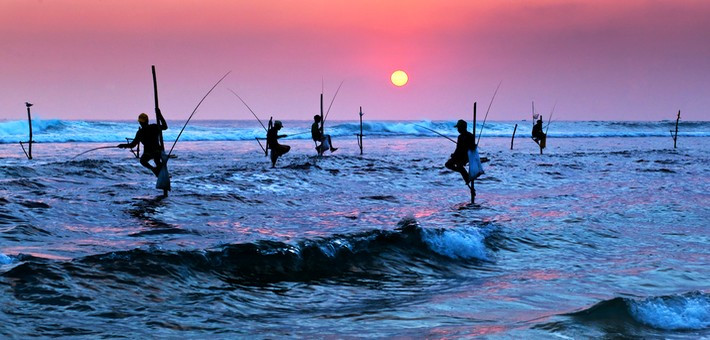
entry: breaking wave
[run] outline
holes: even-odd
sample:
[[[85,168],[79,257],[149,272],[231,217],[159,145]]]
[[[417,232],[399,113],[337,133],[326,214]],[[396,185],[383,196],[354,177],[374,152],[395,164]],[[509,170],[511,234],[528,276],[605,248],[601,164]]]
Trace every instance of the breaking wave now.
[[[244,284],[287,281],[307,281],[328,278],[349,277],[389,276],[395,278],[404,273],[416,271],[418,265],[446,272],[457,262],[462,265],[487,259],[484,232],[474,228],[429,230],[421,228],[412,220],[405,220],[396,231],[377,230],[347,235],[340,235],[319,239],[307,239],[294,244],[272,241],[225,245],[216,249],[171,251],[156,249],[136,249],[89,256],[58,264],[53,262],[46,266],[47,260],[20,255],[24,262],[2,275],[8,277],[42,276],[46,271],[60,266],[69,275],[86,276],[85,271],[99,271],[105,274],[123,273],[132,276],[172,276],[176,279],[183,280],[192,275],[215,274],[222,280]],[[0,261],[9,261],[8,257],[0,257]]]
[[[34,141],[42,143],[86,142],[125,142],[125,138],[133,138],[139,125],[131,121],[96,121],[50,120],[34,119],[32,123]],[[550,137],[557,138],[637,137],[668,137],[676,122],[597,122],[593,121],[577,122],[559,121],[552,124],[548,132]],[[193,121],[181,138],[186,141],[230,141],[249,140],[266,136],[263,128],[255,122],[247,121]],[[438,135],[430,130],[455,138],[457,134],[453,121],[365,121],[363,125],[363,134],[369,137],[434,137]],[[511,137],[516,123],[518,126],[516,136],[528,136],[532,125],[528,120],[518,122],[487,122],[483,133],[484,137]],[[15,143],[28,140],[28,122],[24,120],[0,122],[0,143]],[[326,132],[335,137],[344,137],[351,138],[360,131],[359,122],[337,121],[326,125]],[[680,122],[679,135],[683,137],[710,137],[710,122]],[[293,136],[288,138],[309,140],[310,121],[285,121],[282,133]],[[165,132],[165,139],[174,140],[184,121],[167,121],[171,128]],[[479,122],[478,129],[482,126]]]
[[[678,331],[687,330],[697,330],[710,328],[710,295],[702,292],[692,292],[679,295],[652,297],[641,299],[615,298],[601,302],[587,309],[570,315],[583,320],[594,321],[609,319],[638,323],[658,329]]]

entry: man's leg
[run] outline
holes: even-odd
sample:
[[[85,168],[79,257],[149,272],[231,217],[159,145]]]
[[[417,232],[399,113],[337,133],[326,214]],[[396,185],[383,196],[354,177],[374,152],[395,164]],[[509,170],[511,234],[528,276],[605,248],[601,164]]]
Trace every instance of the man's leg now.
[[[163,166],[162,156],[161,153],[158,153],[153,159],[155,164],[156,164],[155,170],[156,176],[158,176]]]
[[[326,135],[327,141],[328,139],[329,148],[331,152],[331,153],[338,150],[338,148],[335,148],[333,145],[332,140],[330,135]]]
[[[445,167],[453,171],[457,171],[456,167],[455,166],[455,161],[453,159],[449,159],[445,164]]]
[[[144,152],[140,159],[140,163],[145,167],[150,170],[157,176],[158,174],[157,169],[150,164],[149,161],[152,158],[150,154],[147,154],[144,150]]]
[[[470,181],[469,175],[465,167],[465,165],[457,164],[456,167],[456,172],[457,170],[460,174],[461,173],[463,179],[467,185]]]

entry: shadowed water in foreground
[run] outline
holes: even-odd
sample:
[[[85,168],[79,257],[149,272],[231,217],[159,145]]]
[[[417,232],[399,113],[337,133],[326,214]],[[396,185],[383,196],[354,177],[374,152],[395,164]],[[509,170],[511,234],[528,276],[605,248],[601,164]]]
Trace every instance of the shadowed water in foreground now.
[[[204,334],[282,336],[356,336],[469,337],[479,335],[521,337],[694,337],[710,336],[710,297],[707,290],[710,256],[708,222],[710,137],[687,138],[678,150],[669,138],[551,138],[544,156],[528,138],[520,138],[512,152],[507,138],[483,138],[480,155],[491,159],[483,165],[486,172],[477,182],[477,205],[467,205],[468,193],[459,176],[442,168],[454,145],[443,138],[365,139],[365,155],[359,157],[355,139],[335,139],[339,152],[316,159],[311,141],[283,141],[294,148],[272,170],[256,142],[185,142],[176,147],[177,158],[170,161],[173,191],[166,199],[154,187],[154,179],[126,150],[102,150],[71,161],[69,156],[99,145],[91,143],[36,144],[33,161],[26,161],[16,145],[0,144],[0,334],[4,336],[199,336]]]

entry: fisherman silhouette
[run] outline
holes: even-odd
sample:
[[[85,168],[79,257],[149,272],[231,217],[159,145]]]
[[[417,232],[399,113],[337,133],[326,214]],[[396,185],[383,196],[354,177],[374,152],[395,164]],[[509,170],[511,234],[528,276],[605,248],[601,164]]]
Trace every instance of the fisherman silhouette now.
[[[278,131],[284,126],[280,120],[275,121],[273,126],[267,133],[267,145],[271,150],[271,154],[272,168],[274,168],[277,160],[279,157],[289,152],[291,147],[287,145],[282,145],[278,143],[278,139],[281,138],[287,137],[287,135],[278,135]]]
[[[117,147],[122,148],[134,148],[139,142],[143,144],[143,153],[140,159],[140,163],[145,167],[151,170],[157,177],[163,164],[161,158],[162,149],[159,141],[161,130],[167,130],[168,126],[159,109],[157,109],[158,117],[160,121],[160,125],[156,124],[149,124],[148,114],[142,113],[138,116],[138,122],[140,123],[140,127],[131,143],[118,144]],[[152,159],[154,161],[155,167],[148,162]]]
[[[322,126],[320,124],[322,120],[320,115],[314,115],[314,122],[311,128],[312,139],[316,142],[321,144],[316,144],[316,149],[319,156],[329,149],[331,153],[336,151],[339,149],[333,147],[332,141],[330,135],[324,135],[321,130]]]
[[[467,130],[467,122],[463,120],[459,120],[455,126],[458,130],[459,134],[455,151],[451,155],[449,160],[445,163],[445,167],[451,170],[459,172],[468,186],[470,178],[465,166],[469,162],[468,155],[468,151],[475,149],[475,141],[472,133]]]
[[[541,140],[545,138],[545,134],[543,131],[543,124],[542,117],[541,115],[533,127],[532,132],[532,138],[535,142],[539,144]]]

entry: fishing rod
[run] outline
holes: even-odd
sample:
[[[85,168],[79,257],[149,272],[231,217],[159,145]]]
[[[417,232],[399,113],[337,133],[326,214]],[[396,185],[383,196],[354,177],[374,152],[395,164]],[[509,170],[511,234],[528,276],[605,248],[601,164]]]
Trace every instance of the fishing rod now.
[[[118,148],[118,146],[101,146],[103,147],[99,147],[95,148],[82,152],[71,158],[72,159],[74,159],[80,156],[90,152],[102,149],[114,148]]]
[[[445,138],[456,144],[457,144],[457,142],[449,137],[432,129],[426,127],[421,125],[415,124],[414,125],[424,129],[428,130],[437,134],[440,136]]]
[[[298,133],[292,134],[287,134],[287,137],[283,137],[283,138],[287,138],[289,137],[301,135],[309,133],[311,133],[311,131],[307,131],[305,132]],[[258,137],[254,137],[258,140],[266,140],[267,138]]]
[[[169,159],[172,152],[181,135],[195,113],[201,104],[220,82],[228,76],[231,72],[232,71],[229,71],[213,85],[213,86],[202,98],[198,103],[183,126],[175,140],[168,154],[168,159]]]
[[[249,110],[257,120],[264,129],[264,130],[268,132],[267,128],[266,127],[258,117],[255,113],[241,97],[234,91],[233,90],[228,88],[228,90],[234,94]]]
[[[331,108],[334,102],[334,101],[338,94],[343,84],[344,80],[343,80],[338,87],[331,101],[327,111],[325,117],[323,117],[323,125],[329,114]]]
[[[548,123],[547,123],[545,131],[545,135],[547,135],[547,132],[549,128],[549,126],[552,120],[552,116],[553,116],[556,105],[556,100],[551,111],[550,117],[548,119]]]
[[[501,81],[496,88],[487,109],[486,114],[484,117],[484,122],[483,120],[482,126],[479,131],[479,135],[475,145],[479,144],[482,134],[490,109],[498,91],[502,83],[502,81]],[[475,125],[474,128],[475,130]]]
[[[301,135],[309,133],[311,133],[311,131],[307,131],[305,132],[298,133],[292,134],[288,134],[287,137],[283,137],[286,138],[294,136]]]

